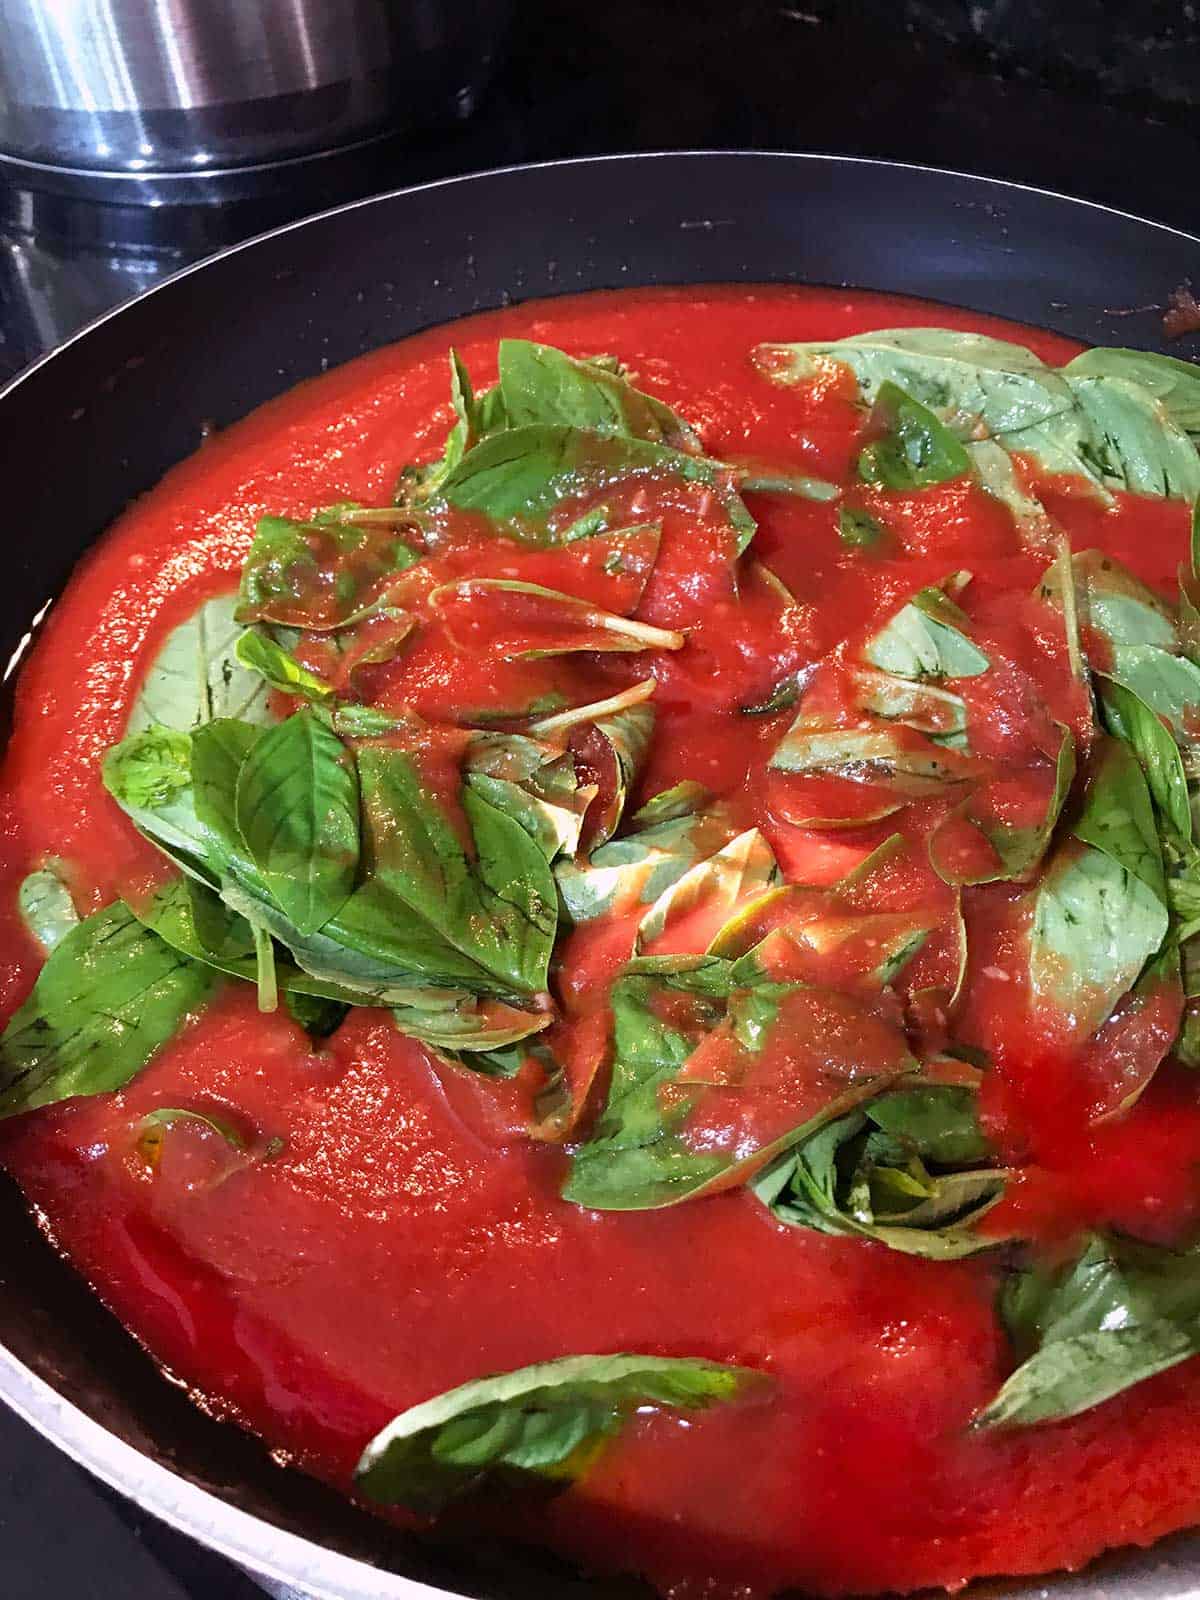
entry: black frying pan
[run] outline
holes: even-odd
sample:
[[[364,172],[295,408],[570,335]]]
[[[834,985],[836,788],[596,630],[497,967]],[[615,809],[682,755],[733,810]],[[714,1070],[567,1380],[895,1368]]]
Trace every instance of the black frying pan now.
[[[0,662],[16,649],[36,612],[60,589],[77,557],[131,499],[197,446],[204,424],[227,425],[297,381],[421,328],[510,300],[637,284],[772,280],[850,286],[926,297],[1051,328],[1089,342],[1164,347],[1159,310],[1171,289],[1200,271],[1200,239],[1118,212],[1033,189],[936,170],[825,156],[697,153],[626,156],[511,169],[428,185],[340,208],[224,252],[95,323],[0,392],[8,556],[0,614]],[[200,1415],[156,1370],[37,1235],[15,1190],[0,1191],[5,1246],[0,1267],[0,1395],[71,1455],[154,1512],[250,1568],[339,1600],[418,1600],[420,1584],[491,1598],[616,1594],[615,1585],[588,1582],[540,1554],[453,1550],[400,1538],[309,1481],[273,1465],[255,1442]],[[1200,1539],[1181,1539],[1146,1556],[1110,1560],[1102,1581],[1110,1600],[1181,1600],[1200,1586]],[[1057,1584],[1057,1594],[1094,1595],[1095,1572]]]

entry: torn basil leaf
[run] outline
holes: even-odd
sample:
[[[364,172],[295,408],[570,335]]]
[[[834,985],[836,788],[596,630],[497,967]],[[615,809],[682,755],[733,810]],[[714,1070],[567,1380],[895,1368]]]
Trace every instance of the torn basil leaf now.
[[[863,449],[857,464],[861,480],[889,490],[915,490],[931,487],[965,475],[970,470],[970,459],[960,441],[930,410],[890,380],[880,385],[874,401],[868,427],[880,437]]]
[[[1128,1239],[1095,1235],[1073,1263],[1061,1269],[1032,1268],[1009,1277],[1001,1296],[1000,1311],[1020,1362],[993,1400],[975,1418],[974,1427],[1025,1426],[1072,1417],[1175,1365],[1200,1351],[1200,1254],[1178,1252]]]
[[[46,953],[52,951],[80,921],[70,891],[57,863],[52,862],[23,878],[18,890],[18,909],[27,931]]]
[[[203,1004],[212,986],[211,970],[182,956],[143,926],[121,902],[81,921],[53,948],[28,1000],[16,1011],[0,1040],[0,1118],[77,1096],[109,1092],[129,1082],[176,1032],[187,1016]]]
[[[955,1260],[996,1246],[1003,1240],[976,1233],[975,1226],[1001,1199],[1009,1173],[988,1163],[992,1152],[977,1119],[977,1090],[969,1085],[912,1078],[827,1124],[781,1155],[751,1182],[750,1188],[780,1222],[822,1232],[870,1239],[896,1250],[934,1260]]]
[[[523,1479],[567,1483],[582,1473],[605,1443],[647,1407],[692,1411],[735,1400],[770,1381],[752,1369],[697,1359],[617,1354],[568,1357],[469,1382],[403,1412],[370,1442],[356,1468],[356,1487],[370,1500],[432,1514],[493,1478],[518,1486]]]

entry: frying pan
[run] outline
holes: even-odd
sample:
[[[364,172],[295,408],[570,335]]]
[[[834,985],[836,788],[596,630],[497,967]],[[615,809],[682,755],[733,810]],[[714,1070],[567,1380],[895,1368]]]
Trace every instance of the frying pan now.
[[[516,299],[635,284],[778,281],[850,286],[930,298],[1055,329],[1084,341],[1164,348],[1158,311],[1171,289],[1200,270],[1200,239],[1116,211],[1039,190],[933,169],[827,156],[703,152],[613,157],[513,168],[392,193],[330,211],[223,252],[93,324],[0,392],[0,430],[9,464],[3,480],[9,533],[0,620],[0,662],[19,648],[40,608],[60,590],[76,558],[130,500],[198,445],[204,425],[225,426],[299,380],[424,327]],[[312,1482],[275,1464],[255,1441],[200,1414],[159,1372],[41,1239],[15,1187],[0,1187],[0,1396],[76,1460],[162,1518],[253,1571],[333,1600],[417,1600],[435,1590],[496,1600],[585,1600],[645,1593],[634,1581],[589,1580],[542,1554],[484,1547],[452,1548],[396,1534]],[[1178,1600],[1200,1592],[1200,1537],[1183,1537],[1146,1554],[1122,1555],[1053,1585],[1055,1597],[1107,1594],[1113,1600]]]

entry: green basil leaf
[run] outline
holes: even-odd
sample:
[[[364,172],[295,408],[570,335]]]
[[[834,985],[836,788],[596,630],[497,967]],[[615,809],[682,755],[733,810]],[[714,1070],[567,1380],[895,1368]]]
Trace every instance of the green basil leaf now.
[[[406,1006],[393,1008],[393,1017],[400,1030],[439,1050],[468,1053],[468,1060],[463,1064],[474,1066],[474,1053],[501,1050],[543,1031],[554,1020],[551,1011],[531,1012],[496,1001],[464,995],[450,1007]]]
[[[980,483],[986,492],[1009,510],[1020,533],[1028,545],[1043,546],[1051,544],[1055,537],[1054,525],[1041,502],[1026,491],[1019,480],[1013,460],[1009,453],[993,439],[986,439],[966,444],[968,455]]]
[[[508,534],[540,545],[559,542],[547,529],[547,517],[564,498],[588,491],[600,491],[630,476],[675,477],[705,485],[721,492],[739,553],[746,547],[755,530],[754,521],[732,488],[732,472],[717,462],[646,440],[597,433],[570,426],[535,424],[495,433],[474,447],[442,482],[440,497],[459,509],[476,512],[505,524]]]
[[[26,876],[18,888],[18,908],[23,922],[31,937],[49,954],[80,921],[69,889],[55,862],[50,862],[44,867]]]
[[[695,815],[706,807],[710,799],[710,791],[703,785],[693,780],[686,779],[653,796],[632,814],[629,821],[635,829],[644,829]]]
[[[1173,420],[1154,395],[1137,383],[1115,377],[1077,376],[1070,366],[1065,372],[1087,433],[1086,445],[1080,451],[1083,462],[1104,487],[1142,495],[1182,499],[1193,502],[1200,493],[1200,457],[1191,438]]]
[[[505,424],[510,429],[536,424],[573,426],[600,434],[664,444],[675,449],[696,451],[699,443],[693,429],[666,404],[635,389],[619,375],[590,361],[575,359],[552,347],[517,339],[501,339],[498,348],[499,374]]]
[[[329,698],[333,690],[315,674],[303,666],[270,635],[259,629],[249,629],[240,636],[235,647],[236,657],[242,665],[259,674],[271,688],[316,702]]]
[[[560,856],[573,857],[578,847],[583,824],[595,787],[579,785],[574,759],[569,752],[519,734],[481,732],[473,735],[465,753],[463,769],[466,783],[493,806],[519,823],[550,863]]]
[[[273,515],[260,519],[242,571],[236,619],[242,623],[265,622],[306,630],[325,630],[346,627],[370,615],[380,601],[388,580],[417,563],[422,558],[397,537],[394,528],[338,519],[336,513],[344,508],[332,508],[333,513],[307,523]]]
[[[237,819],[236,800],[238,778],[246,760],[263,732],[251,724],[221,717],[205,725],[192,736],[190,756],[192,799],[196,820],[205,841],[205,860],[208,867],[218,878],[228,870],[230,863],[245,856],[246,848]]]
[[[863,651],[865,660],[878,669],[906,679],[974,677],[989,670],[990,660],[972,642],[963,630],[968,620],[939,587],[920,590],[868,643]]]
[[[740,479],[739,487],[742,493],[757,493],[803,499],[819,502],[827,502],[837,499],[842,491],[837,485],[811,476],[783,471],[761,471],[747,470]]]
[[[1063,370],[1068,377],[1117,378],[1134,383],[1153,397],[1173,423],[1190,435],[1200,435],[1200,371],[1194,363],[1147,351],[1114,347],[1091,349],[1073,358]]]
[[[1136,695],[1152,713],[1166,719],[1178,739],[1188,747],[1195,742],[1193,732],[1196,714],[1200,712],[1200,668],[1186,657],[1174,655],[1154,646],[1116,645],[1112,649],[1111,679]]]
[[[127,1084],[205,1000],[213,983],[210,970],[183,957],[142,926],[120,902],[80,922],[52,951],[28,1000],[17,1010],[0,1039],[0,1118],[77,1096],[107,1092]]]
[[[870,1239],[901,1252],[938,1260],[958,1259],[999,1245],[1003,1239],[976,1234],[975,1226],[1001,1199],[1009,1173],[985,1164],[992,1151],[979,1126],[976,1089],[963,1085],[915,1080],[894,1088],[825,1125],[788,1150],[751,1182],[751,1189],[785,1224]]]
[[[1146,782],[1132,753],[1120,742],[1106,741],[1071,838],[1060,847],[1033,893],[1033,917],[1029,961],[1034,998],[1055,1008],[1073,1035],[1085,1039],[1103,1023],[1161,945],[1168,930],[1164,868]]]
[[[1108,731],[1132,748],[1144,772],[1151,795],[1160,813],[1185,842],[1192,839],[1192,819],[1186,777],[1179,747],[1172,733],[1156,712],[1130,688],[1116,681],[1101,678],[1098,693]]]
[[[839,538],[842,544],[849,548],[870,549],[881,543],[886,538],[886,530],[876,518],[866,511],[844,505],[839,508],[837,526]]]
[[[690,869],[724,847],[737,831],[725,807],[719,805],[650,824],[626,835],[611,839],[593,851],[585,867],[566,861],[557,864],[555,876],[565,907],[576,924],[650,905]]]
[[[618,1354],[569,1357],[470,1382],[403,1412],[369,1443],[356,1469],[356,1486],[369,1500],[434,1513],[497,1474],[516,1480],[570,1481],[635,1414],[649,1407],[692,1411],[739,1398],[769,1381],[755,1370],[697,1359]]]
[[[368,746],[358,754],[363,803],[373,858],[373,883],[370,897],[358,891],[336,922],[342,937],[378,928],[376,948],[410,952],[415,968],[429,961],[428,980],[454,985],[460,973],[474,969],[476,980],[462,985],[482,994],[499,984],[501,992],[527,994],[543,992],[557,927],[557,896],[545,856],[524,828],[467,785],[461,792],[462,807],[474,841],[472,860],[450,820],[423,782],[416,759],[404,752]]]
[[[778,770],[810,775],[826,774],[843,775],[893,790],[899,796],[914,798],[935,794],[972,778],[976,769],[960,753],[935,743],[912,730],[884,724],[837,728],[814,726],[803,710],[774,751],[767,765]]]
[[[130,734],[106,754],[101,771],[104,786],[139,829],[190,874],[210,883],[215,881],[215,872],[209,860],[213,838],[197,818],[191,778],[191,736],[162,726]]]
[[[246,755],[237,776],[236,817],[239,833],[272,898],[302,934],[316,932],[337,913],[352,892],[359,854],[359,813],[358,782],[353,760],[336,735],[308,710],[302,710],[262,735]]]
[[[940,422],[933,412],[890,380],[880,385],[873,404],[870,427],[881,436],[860,453],[857,470],[862,480],[892,490],[924,489],[963,476],[970,470],[970,459],[960,441]]]
[[[236,646],[243,629],[235,618],[236,596],[226,595],[207,601],[170,634],[148,670],[130,714],[126,732],[128,736],[146,729],[171,729],[187,732],[216,717],[229,717],[264,725],[274,720],[268,706],[268,688],[260,676],[237,660]]]
[[[700,914],[711,920],[715,915],[723,924],[738,905],[755,898],[779,879],[778,865],[766,837],[755,827],[739,834],[708,857],[692,866],[658,895],[638,925],[639,950],[663,937],[674,926]]]
[[[1021,1362],[973,1424],[978,1428],[1027,1425],[1072,1417],[1200,1351],[1200,1257],[1133,1241],[1093,1236],[1076,1262],[1059,1271],[1030,1270],[1011,1277],[1001,1299],[1001,1312]]]
[[[948,884],[964,886],[1029,878],[1042,861],[1074,781],[1076,766],[1073,736],[1068,728],[1060,725],[1060,743],[1055,762],[1054,785],[1041,818],[1036,824],[1019,825],[992,818],[982,821],[970,815],[970,804],[966,808],[967,818],[990,843],[995,853],[995,865],[963,870],[961,861],[945,850],[952,817],[933,831],[929,839],[930,861],[938,875]]]

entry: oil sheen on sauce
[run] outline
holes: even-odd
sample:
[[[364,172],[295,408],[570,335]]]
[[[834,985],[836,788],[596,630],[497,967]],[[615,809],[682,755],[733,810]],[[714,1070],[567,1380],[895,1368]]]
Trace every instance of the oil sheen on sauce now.
[[[1008,1435],[971,1436],[965,1424],[1009,1370],[987,1258],[938,1263],[779,1225],[753,1197],[736,1191],[656,1213],[596,1214],[559,1200],[565,1153],[524,1136],[532,1087],[438,1069],[379,1012],[359,1011],[320,1049],[283,1015],[259,1016],[251,985],[232,985],[125,1090],[36,1112],[0,1128],[0,1157],[44,1214],[49,1235],[134,1335],[213,1412],[255,1431],[286,1459],[347,1491],[362,1445],[399,1410],[478,1375],[572,1353],[632,1350],[749,1363],[777,1378],[772,1403],[637,1421],[579,1484],[552,1500],[502,1508],[505,1531],[556,1548],[591,1568],[641,1571],[678,1596],[759,1595],[787,1585],[831,1594],[959,1583],[975,1574],[1042,1572],[1200,1520],[1200,1390],[1192,1361],[1070,1422]],[[529,305],[435,330],[304,385],[207,444],[129,511],[81,564],[24,670],[0,799],[0,1005],[6,1015],[29,991],[41,960],[14,912],[18,881],[49,855],[68,862],[81,911],[153,882],[163,868],[99,786],[99,758],[120,736],[141,672],[168,631],[208,595],[233,587],[257,518],[346,499],[385,504],[402,465],[438,454],[447,427],[446,351],[452,337],[480,386],[493,376],[497,336],[519,334],[581,354],[610,351],[697,426],[710,454],[787,463],[819,477],[847,477],[857,425],[845,393],[778,389],[754,370],[748,351],[761,340],[831,339],[875,327],[934,322],[1023,340],[1052,362],[1074,353],[1067,341],[927,304],[823,290],[744,289],[618,293]],[[947,570],[969,566],[979,604],[1037,581],[1044,563],[1020,553],[1008,515],[967,483],[888,501],[902,547],[871,576],[839,545],[831,506],[760,497],[755,548],[800,601],[787,636],[757,626],[753,587],[734,616],[721,524],[663,500],[664,548],[639,614],[647,623],[690,629],[686,649],[657,662],[659,725],[642,794],[696,778],[761,820],[771,803],[763,768],[779,719],[739,717],[736,709]],[[1128,1117],[1090,1127],[1087,1086],[1064,1074],[1022,1025],[1003,944],[1004,886],[975,897],[974,1027],[999,1051],[986,1105],[994,1135],[1032,1161],[994,1217],[1048,1242],[1094,1224],[1170,1241],[1200,1222],[1200,1114],[1191,1080],[1166,1066]],[[1114,512],[1047,490],[1076,548],[1100,544],[1164,591],[1186,546],[1186,507],[1124,498]],[[492,693],[485,654],[468,667],[436,639],[419,641],[378,681],[379,693],[432,716]],[[175,1126],[152,1164],[137,1146],[137,1122],[155,1105],[207,1109],[282,1147],[273,1160],[232,1166],[229,1147],[198,1123]],[[834,881],[879,839],[870,828],[819,836],[777,821],[770,838],[789,877]],[[627,952],[582,930],[567,940],[559,989],[581,1018]],[[639,675],[633,664],[572,666],[603,691]],[[530,688],[553,681],[554,661],[530,663]],[[536,553],[518,575],[538,582]]]

